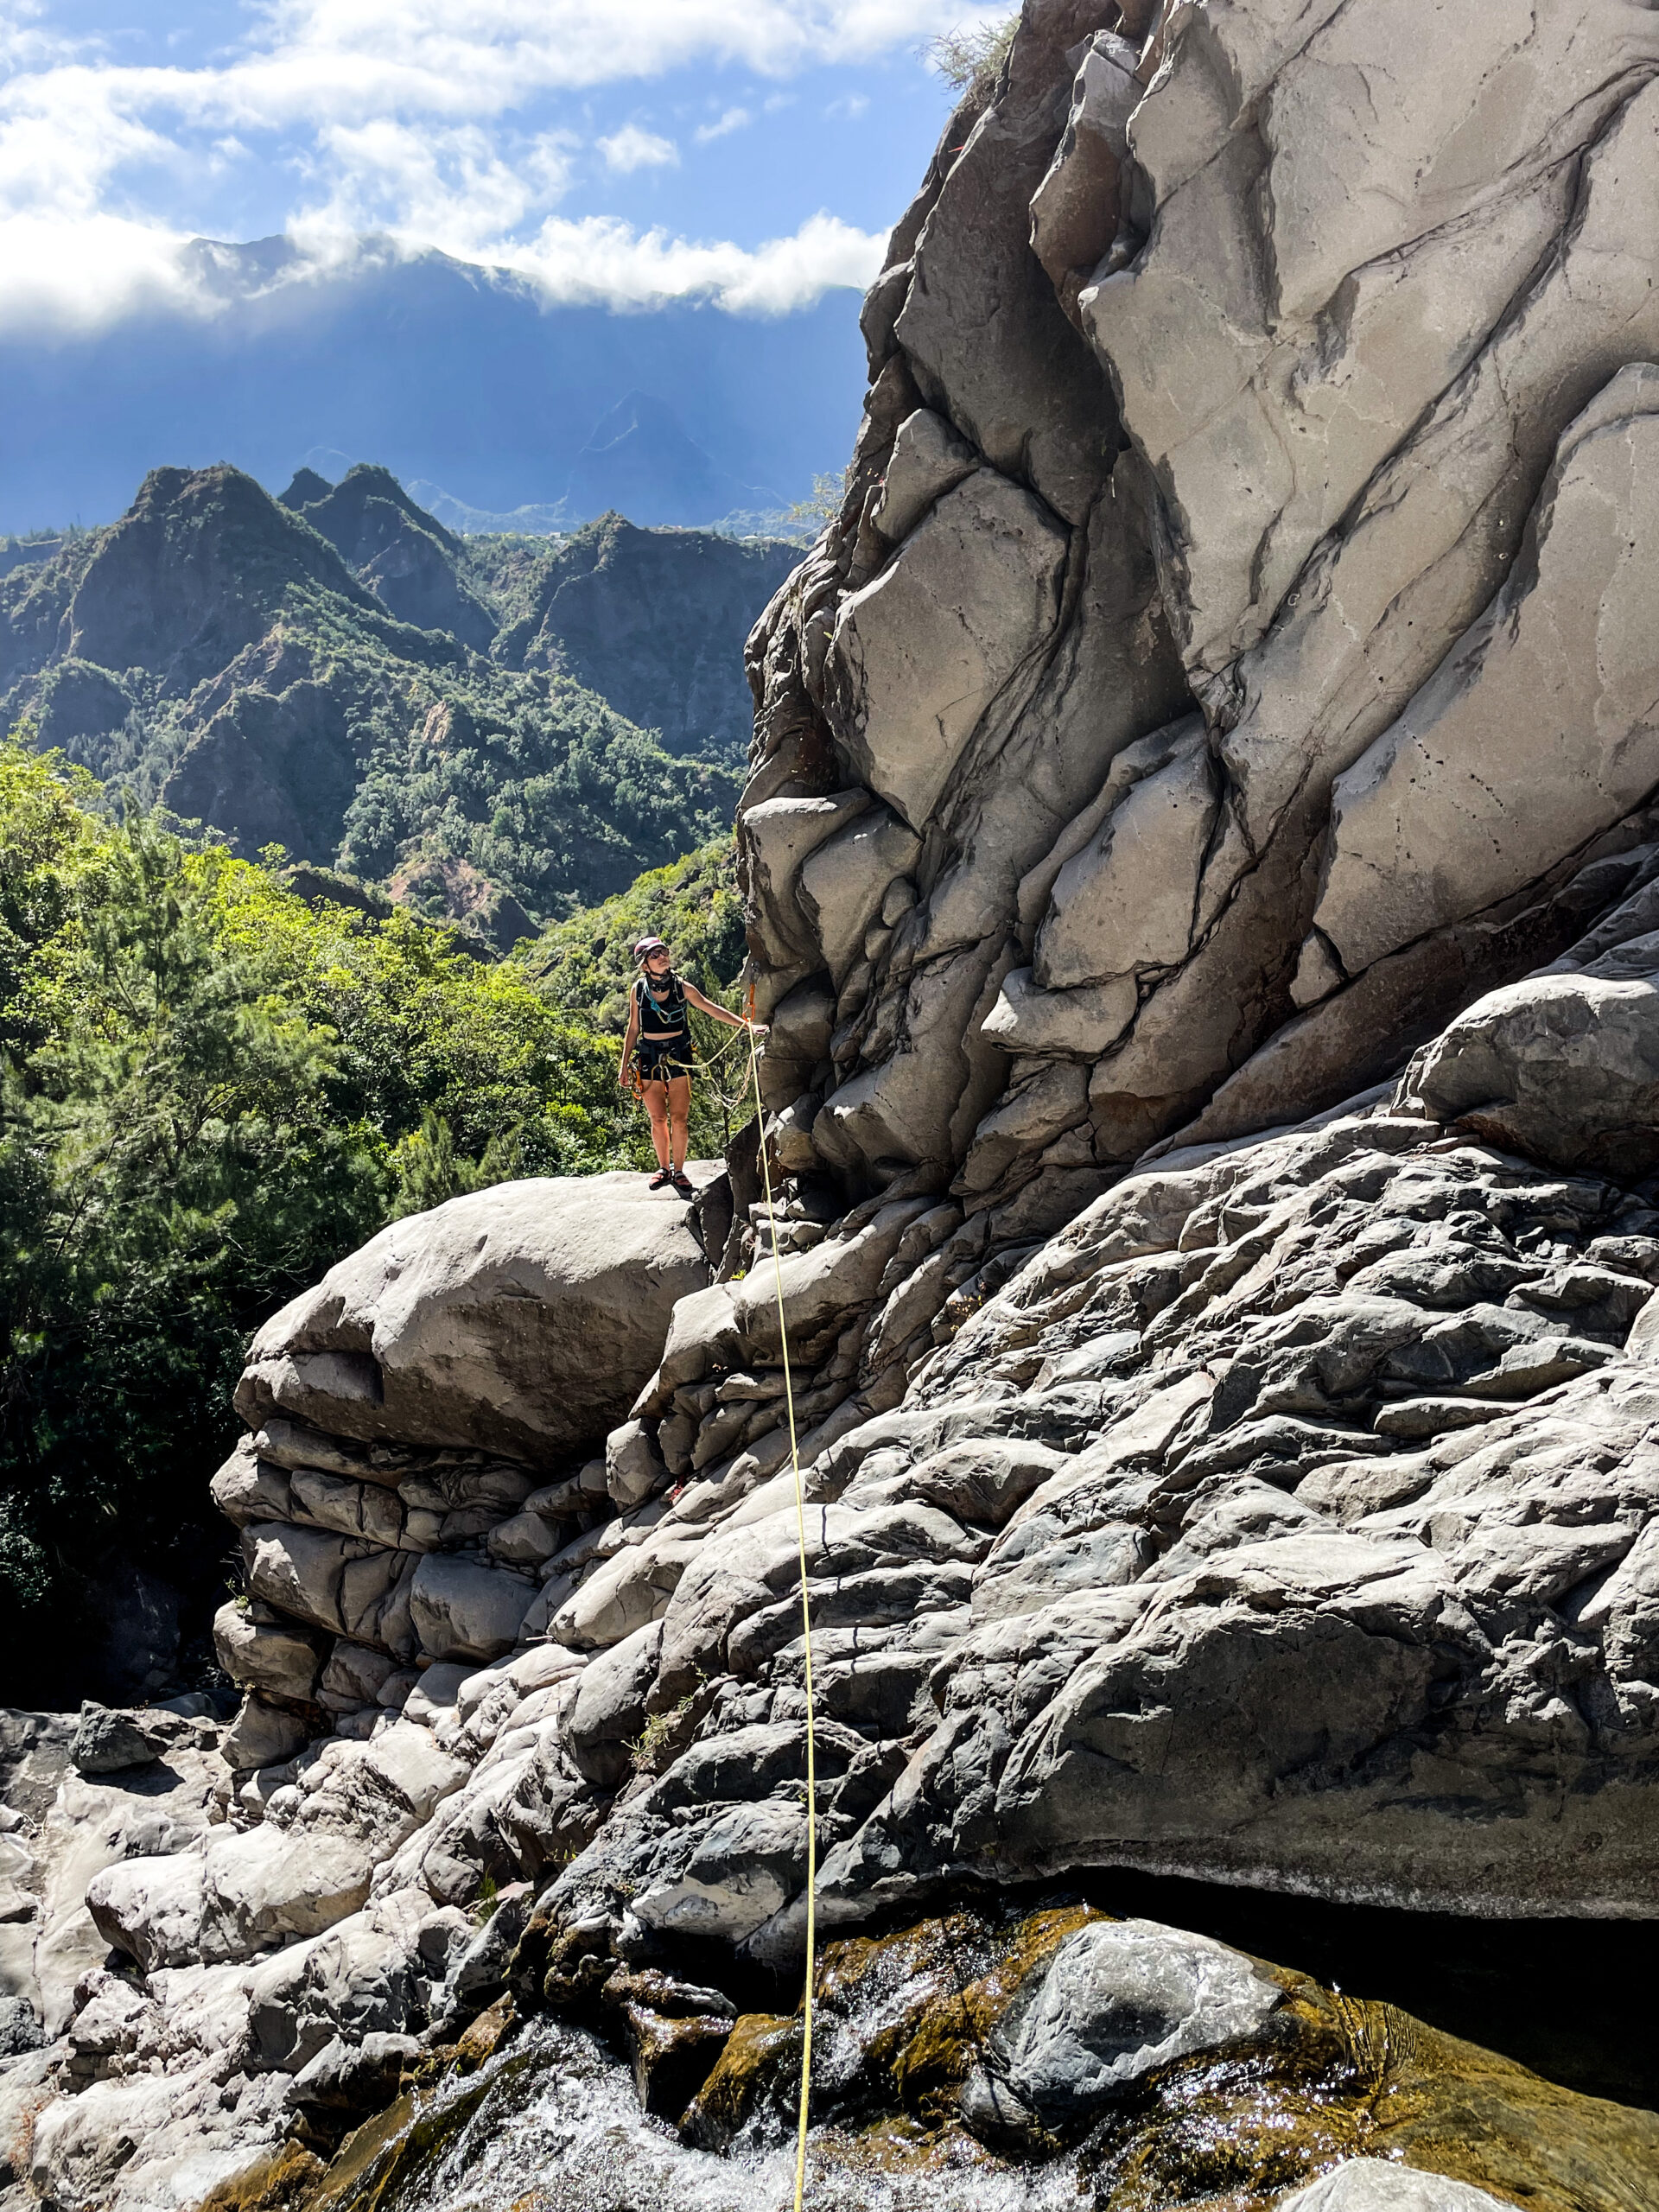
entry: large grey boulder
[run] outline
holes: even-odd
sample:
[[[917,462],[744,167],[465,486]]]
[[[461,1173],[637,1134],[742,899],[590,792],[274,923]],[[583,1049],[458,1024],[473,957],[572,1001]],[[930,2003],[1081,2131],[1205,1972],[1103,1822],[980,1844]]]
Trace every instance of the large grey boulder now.
[[[224,1758],[233,1772],[256,1770],[279,1764],[302,1749],[311,1734],[311,1722],[290,1706],[269,1700],[254,1688],[245,1698],[220,1745]]]
[[[512,1649],[536,1592],[536,1585],[523,1575],[472,1554],[435,1554],[420,1560],[412,1579],[409,1596],[410,1622],[420,1649],[435,1660],[488,1659]]]
[[[93,1776],[122,1771],[154,1764],[162,1749],[156,1735],[144,1728],[136,1714],[88,1703],[83,1705],[69,1755],[82,1775]]]
[[[533,1461],[551,1459],[604,1433],[621,1414],[658,1362],[675,1300],[708,1281],[708,1266],[680,1205],[646,1192],[644,1177],[621,1173],[570,1179],[537,1179],[499,1185],[391,1225],[260,1330],[236,1400],[250,1426],[280,1413],[346,1437],[496,1448]]]
[[[1069,2128],[1128,2091],[1148,2073],[1195,2050],[1218,2050],[1258,2032],[1281,2000],[1281,1991],[1239,1954],[1209,1939],[1142,1920],[1092,1923],[1068,1936],[1001,2027],[985,2072],[969,2081],[962,2101],[969,2120],[993,2115],[1007,2126],[1009,2097],[1052,2131]]]
[[[799,1887],[806,1863],[804,1809],[792,1804],[768,1803],[733,1807],[707,1824],[683,1869],[648,1886],[633,1902],[633,1913],[645,1926],[675,1937],[719,1941],[738,1946],[765,1925]]]
[[[295,1622],[256,1622],[246,1606],[232,1603],[219,1608],[213,1619],[214,1646],[219,1662],[232,1679],[245,1688],[260,1690],[276,1696],[302,1700],[310,1697],[323,1661],[323,1639]]]
[[[1598,963],[1579,973],[1543,974],[1485,995],[1446,1027],[1412,1071],[1408,1087],[1437,1117],[1477,1132],[1497,1144],[1560,1166],[1637,1176],[1659,1165],[1659,939],[1649,946],[1655,974],[1610,977]]]

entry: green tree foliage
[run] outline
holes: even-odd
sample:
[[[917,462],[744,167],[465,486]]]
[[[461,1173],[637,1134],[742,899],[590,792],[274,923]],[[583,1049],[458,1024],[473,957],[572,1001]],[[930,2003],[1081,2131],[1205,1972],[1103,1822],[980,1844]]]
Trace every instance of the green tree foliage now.
[[[207,1505],[205,1478],[234,1432],[228,1402],[251,1329],[389,1218],[508,1173],[572,1172],[645,1158],[637,1117],[615,1089],[615,1047],[551,1002],[523,968],[480,964],[442,932],[403,913],[384,921],[285,892],[270,869],[179,840],[142,815],[120,824],[99,813],[92,779],[16,741],[0,749],[0,1612],[33,1679],[13,1679],[12,1695],[60,1701],[87,1686],[96,1639],[89,1607],[99,1573],[113,1559],[156,1569],[208,1603],[226,1541]]]
[[[727,833],[665,867],[640,874],[626,891],[550,926],[518,956],[525,973],[535,978],[549,1000],[596,1028],[620,1035],[627,1020],[627,994],[637,970],[631,948],[644,935],[659,935],[673,950],[677,968],[712,997],[725,992],[737,978],[746,951],[741,895],[737,884],[734,840]]]
[[[807,499],[792,504],[787,511],[788,518],[794,523],[819,528],[837,514],[845,498],[848,471],[844,468],[836,472],[814,474],[811,493]]]
[[[352,683],[362,774],[346,817],[340,865],[369,880],[396,880],[419,858],[457,861],[512,893],[538,915],[563,913],[645,867],[658,867],[729,823],[741,777],[715,762],[676,759],[592,693],[563,677],[503,672],[474,658],[465,668],[410,675],[338,617],[327,632],[335,684]]]

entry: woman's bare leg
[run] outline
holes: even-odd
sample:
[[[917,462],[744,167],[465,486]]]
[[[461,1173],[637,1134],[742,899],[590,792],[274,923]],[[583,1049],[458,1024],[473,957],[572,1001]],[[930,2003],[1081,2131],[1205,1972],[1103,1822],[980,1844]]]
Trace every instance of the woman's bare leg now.
[[[646,1081],[643,1085],[643,1097],[650,1122],[652,1141],[660,1168],[668,1168],[671,1163],[670,1143],[669,1107],[670,1087],[660,1083]]]
[[[671,1128],[670,1164],[677,1173],[683,1168],[687,1154],[689,1141],[689,1117],[691,1088],[690,1077],[677,1077],[667,1085],[668,1111]]]

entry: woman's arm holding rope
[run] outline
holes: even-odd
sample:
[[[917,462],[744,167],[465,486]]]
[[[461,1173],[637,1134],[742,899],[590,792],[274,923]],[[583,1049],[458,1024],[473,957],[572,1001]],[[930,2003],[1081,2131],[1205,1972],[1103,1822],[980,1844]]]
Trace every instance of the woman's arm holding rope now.
[[[766,1034],[766,1025],[750,1021],[711,1001],[695,986],[688,982],[683,982],[682,987],[687,1001],[698,1010],[736,1029],[751,1029],[758,1038]]]

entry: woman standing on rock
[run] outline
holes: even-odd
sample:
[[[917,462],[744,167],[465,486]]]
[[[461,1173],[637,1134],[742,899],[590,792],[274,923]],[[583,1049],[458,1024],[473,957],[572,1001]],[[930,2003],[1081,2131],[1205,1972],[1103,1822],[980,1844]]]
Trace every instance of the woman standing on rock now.
[[[673,971],[671,950],[659,937],[647,936],[636,942],[632,951],[642,971],[632,988],[629,1016],[619,1071],[619,1084],[625,1090],[631,1088],[630,1063],[634,1063],[639,1089],[645,1104],[659,1168],[647,1186],[653,1191],[670,1185],[687,1200],[696,1194],[683,1169],[687,1152],[693,1051],[687,1010],[690,1006],[730,1027],[765,1036],[765,1025],[748,1022],[716,1004]]]

